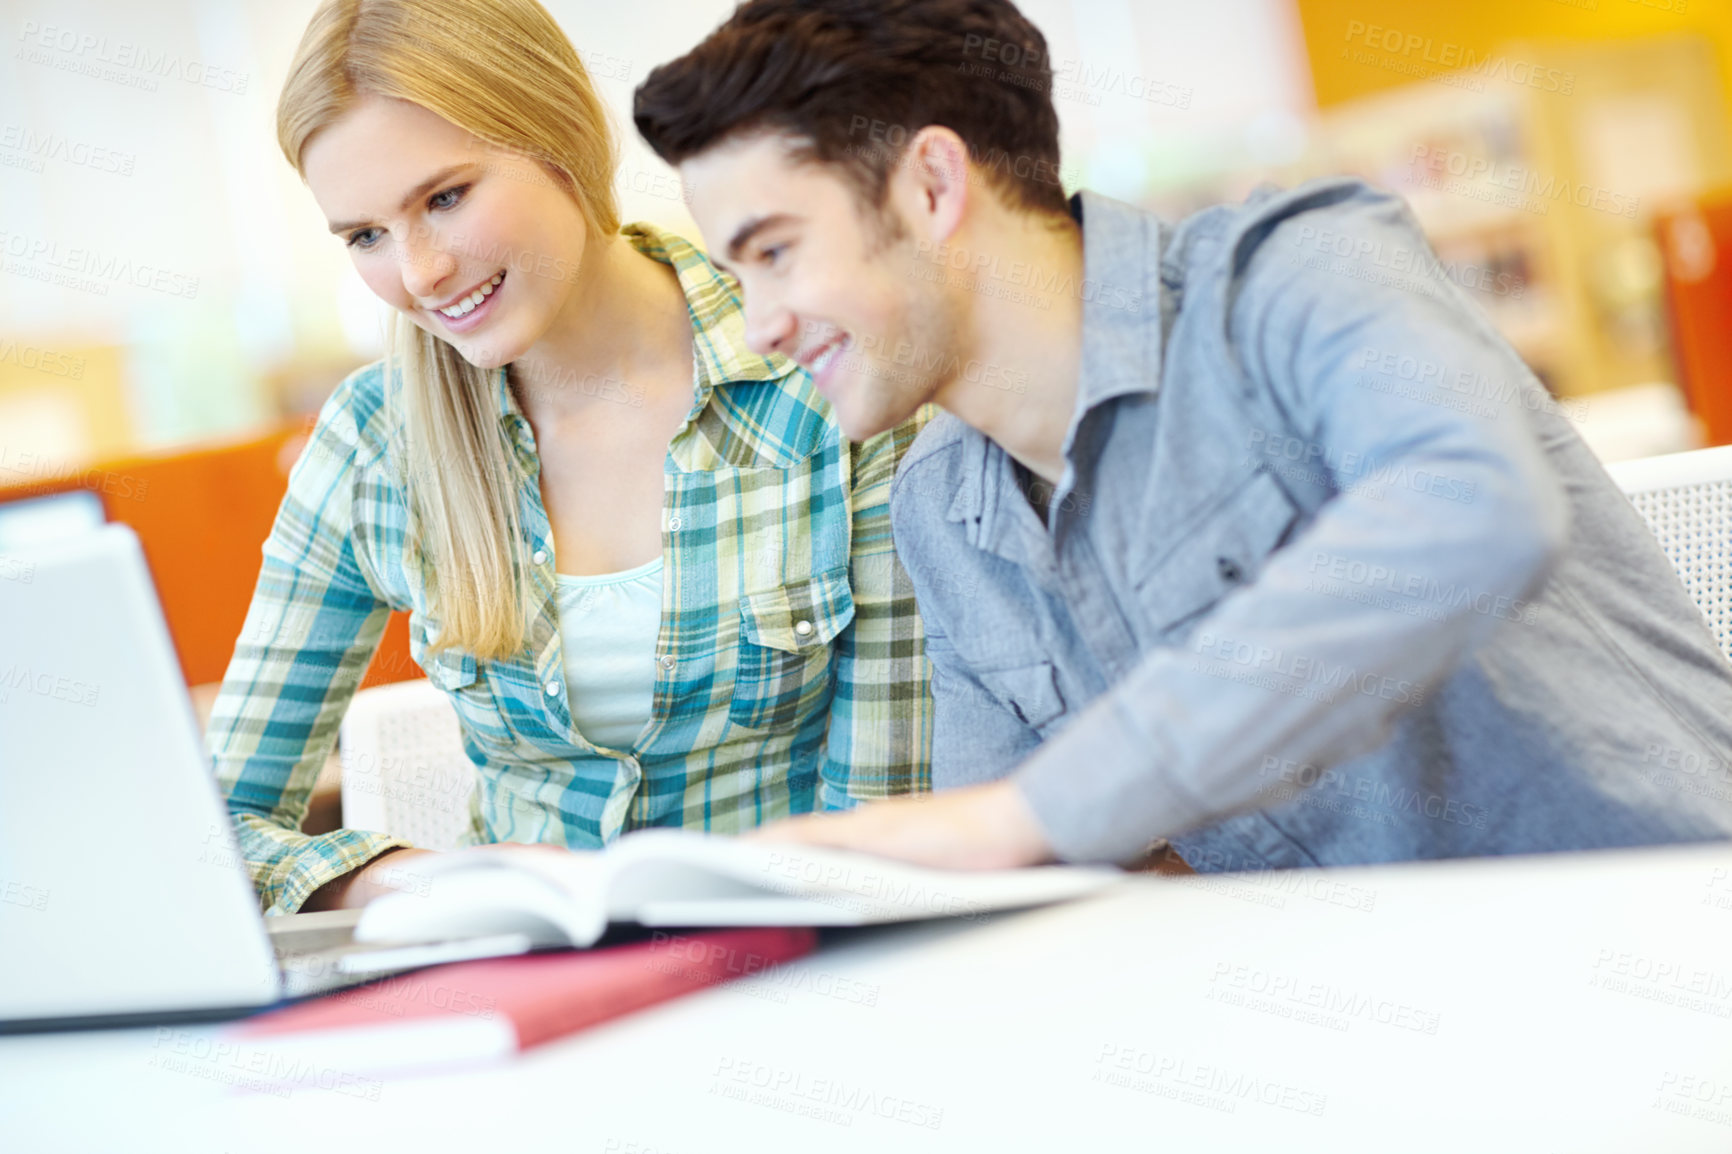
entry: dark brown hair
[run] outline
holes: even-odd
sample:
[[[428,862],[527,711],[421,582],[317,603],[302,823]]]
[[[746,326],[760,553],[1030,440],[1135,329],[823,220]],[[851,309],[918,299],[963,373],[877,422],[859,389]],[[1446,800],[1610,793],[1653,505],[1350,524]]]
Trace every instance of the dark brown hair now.
[[[1058,118],[1051,99],[1052,72],[1043,35],[1007,0],[749,0],[690,53],[653,70],[635,93],[634,121],[656,154],[675,165],[727,140],[764,131],[787,135],[794,158],[835,167],[869,211],[883,207],[891,171],[914,133],[927,125],[947,126],[961,137],[988,184],[1013,208],[1063,214],[1067,206],[1059,175]]]

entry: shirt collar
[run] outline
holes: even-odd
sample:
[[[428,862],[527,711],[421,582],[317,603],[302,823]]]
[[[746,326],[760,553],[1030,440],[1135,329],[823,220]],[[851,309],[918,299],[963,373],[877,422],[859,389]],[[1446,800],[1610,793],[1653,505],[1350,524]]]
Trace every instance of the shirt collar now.
[[[1090,410],[1113,398],[1135,394],[1153,395],[1159,391],[1165,299],[1160,282],[1161,253],[1168,238],[1155,214],[1086,190],[1072,196],[1069,210],[1080,226],[1083,243],[1083,279],[1076,289],[1083,302],[1083,335],[1077,399],[1062,444],[1068,460],[1080,425]],[[950,520],[990,520],[988,492],[1014,476],[1001,449],[976,430],[966,426],[963,431],[964,473],[948,513]]]
[[[779,354],[760,356],[750,352],[745,340],[745,314],[737,283],[718,270],[701,250],[680,236],[642,221],[622,226],[621,235],[639,252],[673,268],[686,299],[693,327],[696,370],[693,415],[703,408],[715,386],[728,382],[779,381],[798,369],[795,363]],[[501,421],[522,413],[508,385],[506,369],[502,366],[496,373],[496,399]]]
[[[1066,441],[1066,450],[1082,414],[1110,398],[1136,393],[1155,394],[1159,387],[1163,337],[1161,319],[1160,249],[1165,240],[1160,220],[1152,213],[1092,192],[1080,191],[1070,200],[1072,215],[1078,220],[1083,235],[1084,277],[1078,290],[1083,300],[1083,338],[1077,405]]]

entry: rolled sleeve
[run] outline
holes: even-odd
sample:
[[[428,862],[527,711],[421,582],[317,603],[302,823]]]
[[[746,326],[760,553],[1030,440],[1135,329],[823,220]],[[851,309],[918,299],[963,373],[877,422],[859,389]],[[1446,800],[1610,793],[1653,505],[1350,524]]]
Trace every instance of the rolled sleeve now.
[[[329,401],[289,479],[288,490],[263,549],[263,563],[248,614],[211,715],[206,742],[236,830],[241,854],[266,914],[294,913],[317,888],[358,868],[389,849],[410,843],[381,833],[345,829],[311,837],[300,832],[315,781],[334,744],[341,719],[362,678],[383,633],[390,609],[368,582],[357,559],[351,535],[356,435],[347,407],[349,381]]]

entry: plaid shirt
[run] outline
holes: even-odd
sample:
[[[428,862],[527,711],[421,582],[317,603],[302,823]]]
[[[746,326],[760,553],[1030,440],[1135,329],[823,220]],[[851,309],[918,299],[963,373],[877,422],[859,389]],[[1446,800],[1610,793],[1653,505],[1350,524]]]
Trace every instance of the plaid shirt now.
[[[508,660],[481,660],[459,648],[426,654],[438,623],[427,613],[423,556],[409,522],[402,457],[386,427],[385,374],[377,363],[347,378],[323,407],[265,545],[259,582],[209,724],[208,741],[248,867],[267,913],[295,912],[313,891],[405,840],[348,828],[312,837],[298,832],[316,778],[393,609],[409,611],[411,654],[457,709],[466,751],[481,775],[469,841],[543,842],[593,849],[634,828],[675,825],[730,833],[785,815],[929,788],[932,710],[922,632],[910,583],[892,550],[888,505],[891,478],[925,417],[861,444],[848,443],[806,372],[788,360],[749,352],[737,289],[691,243],[643,224],[622,230],[634,248],[676,269],[694,322],[695,402],[664,463],[664,593],[652,716],[630,749],[597,748],[575,730],[565,695],[553,557],[532,432],[500,369],[496,397],[501,434],[513,451],[524,532],[518,563],[528,567],[535,598],[525,648]]]

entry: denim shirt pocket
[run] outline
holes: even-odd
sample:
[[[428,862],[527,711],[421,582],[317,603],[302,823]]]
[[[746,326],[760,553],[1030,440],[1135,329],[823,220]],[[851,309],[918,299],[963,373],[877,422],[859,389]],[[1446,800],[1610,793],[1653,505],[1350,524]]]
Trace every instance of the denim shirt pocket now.
[[[977,676],[986,689],[991,693],[1025,725],[1038,732],[1043,732],[1065,714],[1066,705],[1057,683],[1056,668],[1051,661],[1042,660],[1030,664],[1000,669],[978,671]]]
[[[846,566],[764,591],[740,596],[741,626],[739,652],[728,716],[735,724],[754,729],[790,728],[808,713],[829,684],[833,641],[853,621],[855,610]]]
[[[1146,574],[1134,579],[1138,606],[1145,615],[1151,632],[1170,644],[1181,639],[1191,623],[1234,589],[1253,582],[1261,572],[1267,557],[1284,543],[1300,514],[1275,479],[1261,468],[1228,489]]]

